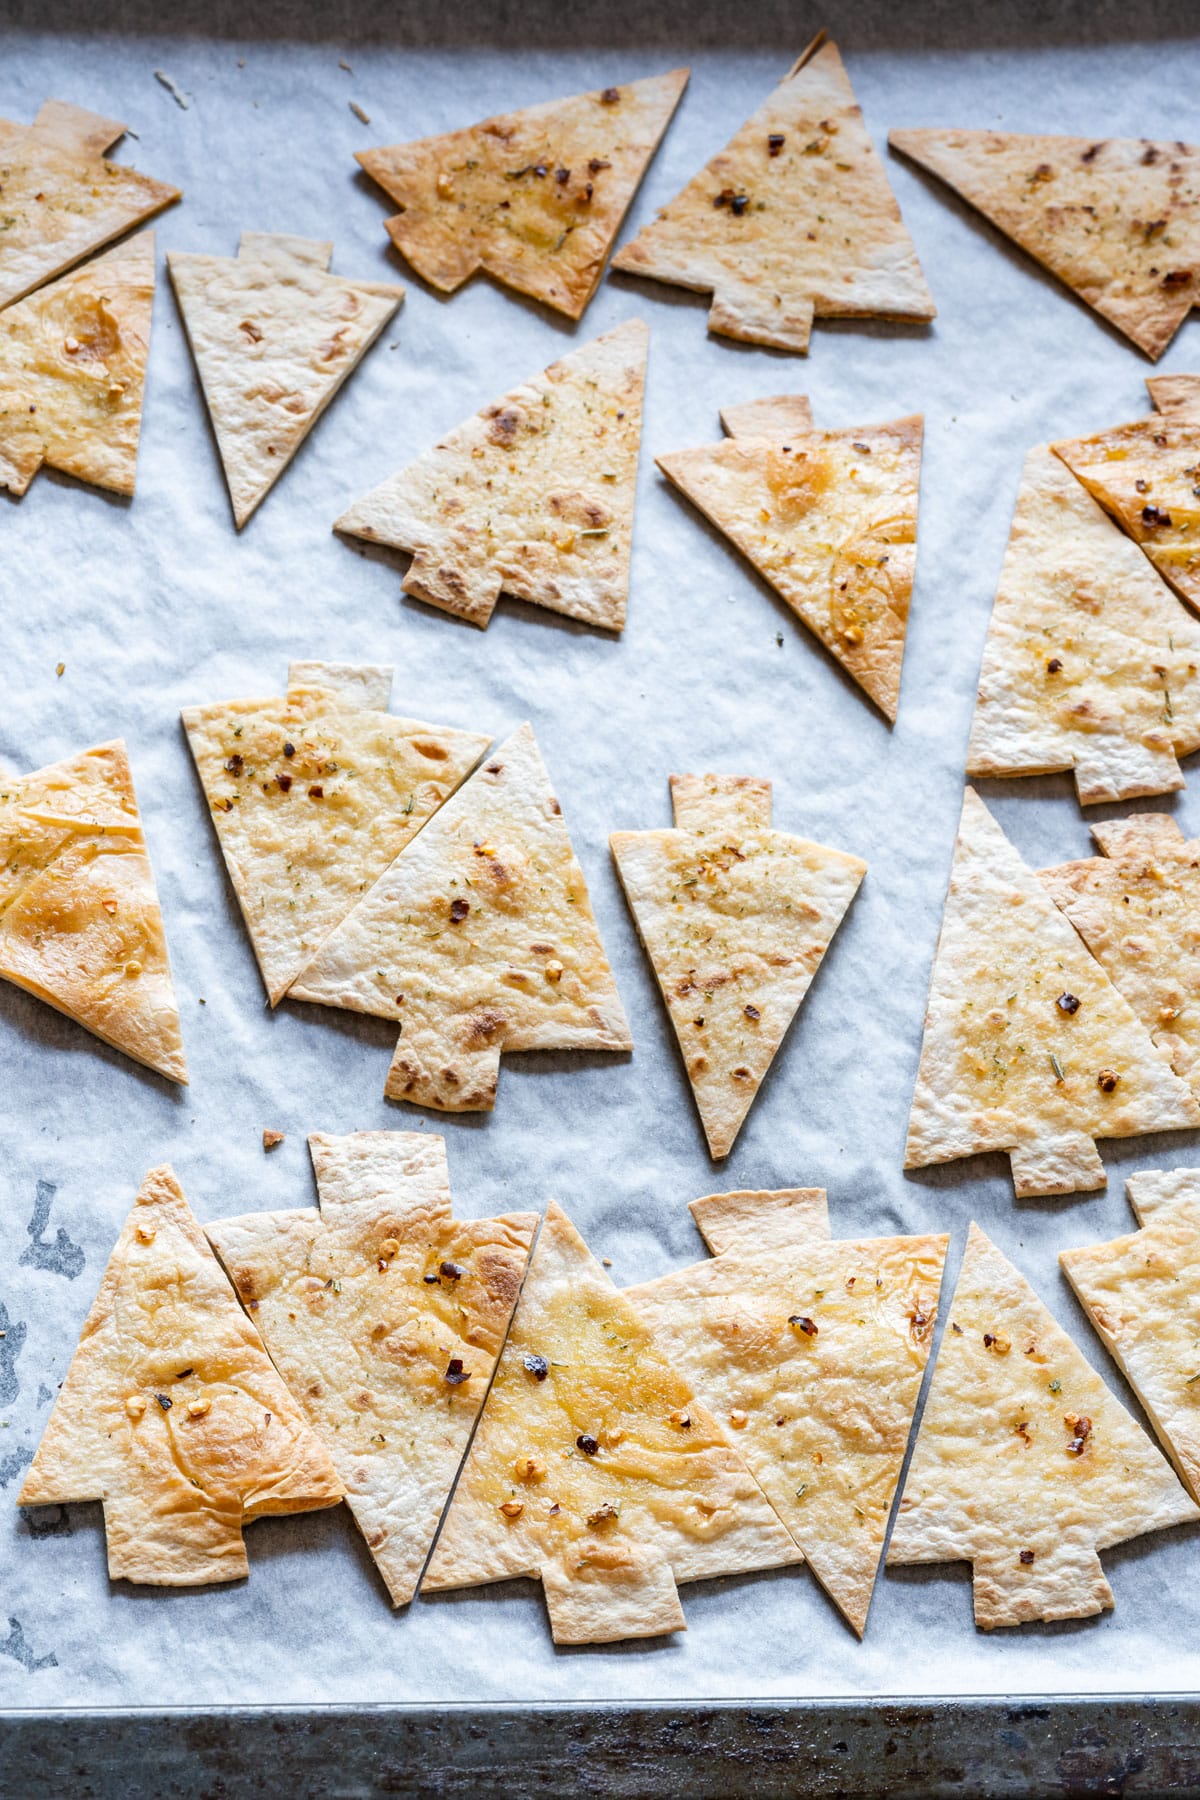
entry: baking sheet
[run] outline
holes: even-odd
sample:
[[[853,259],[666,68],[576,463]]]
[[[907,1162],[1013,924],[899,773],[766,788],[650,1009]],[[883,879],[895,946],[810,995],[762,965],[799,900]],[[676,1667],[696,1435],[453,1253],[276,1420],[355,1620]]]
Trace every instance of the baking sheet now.
[[[904,1175],[900,1166],[925,993],[957,819],[975,678],[1024,452],[1032,443],[1140,415],[1150,364],[945,194],[893,159],[888,168],[941,312],[932,329],[818,323],[807,360],[706,338],[702,298],[621,278],[606,280],[578,329],[479,280],[444,302],[407,275],[408,301],[239,539],[160,254],[169,247],[233,254],[242,227],[333,237],[335,272],[392,275],[379,194],[354,172],[353,150],[450,128],[494,111],[692,62],[692,84],[635,204],[627,235],[726,140],[822,21],[797,18],[792,38],[767,47],[690,54],[683,15],[672,48],[537,52],[523,47],[352,51],[339,44],[7,36],[0,68],[0,113],[25,120],[52,94],[129,121],[140,136],[118,154],[186,191],[159,223],[160,274],[136,498],[129,506],[43,472],[20,504],[0,500],[4,675],[0,759],[22,771],[118,733],[127,737],[170,941],[193,1085],[177,1093],[13,988],[0,988],[0,1666],[0,1706],[516,1700],[1182,1689],[1200,1683],[1199,1533],[1180,1529],[1105,1553],[1117,1610],[1100,1620],[977,1635],[965,1565],[882,1575],[864,1644],[856,1642],[805,1569],[684,1587],[689,1630],[671,1641],[556,1652],[533,1583],[433,1597],[395,1615],[345,1508],[251,1528],[248,1582],[176,1593],[108,1585],[98,1505],[19,1514],[13,1503],[121,1222],[147,1166],[172,1161],[199,1218],[314,1201],[304,1133],[380,1127],[445,1132],[457,1209],[469,1216],[560,1199],[621,1284],[644,1280],[702,1254],[685,1202],[731,1186],[827,1185],[836,1234],[952,1230],[948,1297],[970,1217],[978,1216],[1129,1401],[1056,1270],[1058,1249],[1129,1229],[1125,1173],[1200,1160],[1200,1133],[1103,1145],[1111,1185],[1103,1197],[1014,1204],[1005,1158]],[[290,656],[396,663],[395,710],[503,732],[530,717],[561,798],[636,1038],[633,1057],[509,1056],[494,1115],[440,1120],[381,1099],[394,1032],[381,1022],[288,1003],[269,1014],[177,722],[181,705],[281,689]],[[353,499],[466,415],[570,346],[635,315],[653,328],[629,622],[619,642],[506,599],[485,635],[401,596],[396,570],[332,537],[329,522]],[[668,773],[711,768],[770,776],[778,825],[866,856],[868,878],[725,1167],[710,1164],[672,1037],[607,856],[607,832],[668,823]],[[892,731],[766,587],[655,472],[653,453],[715,439],[719,405],[779,391],[808,391],[821,426],[926,413],[918,573],[898,726]],[[1200,43],[1099,45],[1048,52],[857,52],[850,29],[840,39],[875,142],[901,123],[1193,136]],[[1066,778],[982,786],[1005,828],[1033,864],[1087,854],[1088,830]],[[1200,322],[1189,323],[1161,362],[1163,372],[1200,366]],[[1200,831],[1200,765],[1187,792],[1161,802]],[[153,77],[161,67],[191,100],[185,111]],[[265,1126],[288,1133],[270,1159],[259,1144]]]

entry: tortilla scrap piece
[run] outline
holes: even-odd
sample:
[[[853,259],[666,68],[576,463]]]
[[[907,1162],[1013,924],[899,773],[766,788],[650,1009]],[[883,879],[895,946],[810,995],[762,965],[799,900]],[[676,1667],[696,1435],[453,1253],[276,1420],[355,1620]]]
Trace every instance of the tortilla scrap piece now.
[[[1103,1382],[1017,1270],[973,1222],[938,1354],[887,1556],[888,1565],[969,1560],[973,1566],[975,1623],[982,1628],[1090,1616],[1112,1607],[1114,1600],[1097,1552],[1132,1537],[1200,1518],[1199,1512],[1151,1441]]]
[[[395,717],[387,713],[392,671],[308,663],[290,668],[287,697],[239,700],[183,710],[182,718],[227,868],[273,1007],[334,929],[477,764],[492,740],[487,736]]]
[[[658,467],[748,559],[893,723],[896,717],[906,630],[914,576],[923,421],[919,415],[880,425],[817,432],[803,426],[800,396],[723,411],[722,420],[735,434],[725,442],[657,457]]]
[[[386,1097],[453,1112],[493,1109],[502,1051],[557,1049],[627,1051],[632,1042],[580,869],[530,726],[521,726],[455,794],[331,934],[291,988],[292,998],[369,1013],[396,1021],[401,1033],[385,1086]]]
[[[608,630],[621,631],[625,621],[649,331],[635,319],[572,352],[450,432],[436,446],[357,501],[335,524],[334,530],[413,555],[401,585],[406,593],[485,628],[501,592]]]
[[[424,1578],[423,1591],[478,1585],[518,1576],[541,1578],[555,1643],[595,1643],[667,1633],[686,1628],[675,1583],[800,1562],[801,1557],[737,1451],[731,1448],[656,1334],[604,1273],[559,1205],[551,1201],[534,1247],[520,1300],[463,1470]]]
[[[45,101],[31,127],[0,119],[0,172],[5,228],[0,234],[0,308],[6,307],[182,197],[179,190],[105,158],[103,152],[125,133],[125,126],[62,102]]]
[[[213,426],[238,529],[242,527],[283,472],[314,425],[395,312],[405,294],[402,286],[329,274],[332,245],[280,234],[243,232],[236,258],[173,252],[166,259]]]
[[[495,116],[461,130],[413,142],[356,153],[356,160],[398,205],[399,213],[385,223],[394,245],[425,280],[444,293],[452,292],[479,270],[577,320],[593,296],[616,234],[686,86],[689,70],[680,70]]]
[[[1027,456],[985,649],[966,767],[970,776],[1030,775],[1072,769],[1082,805],[1165,792],[1184,786],[1177,759],[1200,746],[1200,629],[1135,547],[1046,446]]]
[[[814,316],[930,320],[936,311],[884,169],[872,145],[836,46],[821,33],[733,139],[611,262],[614,269],[713,294],[708,329],[725,337],[806,353]]]
[[[124,495],[133,495],[155,282],[154,232],[144,232],[0,311],[0,486],[22,495],[42,463],[87,482]]]
[[[862,1636],[932,1338],[948,1238],[934,1235],[831,1242],[823,1190],[710,1196],[691,1207],[706,1236],[714,1212],[726,1201],[733,1215],[716,1227],[721,1246],[711,1259],[625,1291],[745,1460],[815,1574],[858,1635]]]
[[[892,130],[888,144],[942,180],[1153,359],[1162,354],[1195,302],[1200,280],[1200,148],[1176,142],[1018,134],[979,130]]]
[[[336,1504],[344,1492],[325,1447],[309,1429],[223,1274],[169,1166],[149,1171],[111,1257],[18,1501],[22,1506],[102,1500],[111,1578],[172,1587],[238,1580],[250,1572],[241,1530],[256,1517],[307,1511]]]
[[[971,788],[967,788],[929,990],[920,1063],[910,1118],[905,1166],[911,1168],[1001,1149],[1009,1154],[1017,1197],[1102,1189],[1107,1178],[1093,1140],[1200,1125],[1200,1105],[1152,1042],[1149,1033]]]
[[[670,777],[675,828],[610,834],[610,848],[640,936],[652,964],[676,1035],[713,1158],[728,1155],[770,1064],[868,867],[861,859],[770,828],[771,783],[747,776],[686,775]]]
[[[250,1214],[210,1224],[207,1235],[310,1427],[327,1447],[355,1517],[396,1606],[410,1602],[490,1381],[517,1297],[538,1218],[530,1212],[468,1222],[453,1219],[444,1139],[423,1134],[380,1131],[308,1138],[318,1182],[319,1208]]]
[[[82,752],[23,777],[0,777],[0,976],[46,1002],[110,1045],[178,1084],[187,1082],[179,1019],[156,888],[143,834],[124,742],[118,740]]]

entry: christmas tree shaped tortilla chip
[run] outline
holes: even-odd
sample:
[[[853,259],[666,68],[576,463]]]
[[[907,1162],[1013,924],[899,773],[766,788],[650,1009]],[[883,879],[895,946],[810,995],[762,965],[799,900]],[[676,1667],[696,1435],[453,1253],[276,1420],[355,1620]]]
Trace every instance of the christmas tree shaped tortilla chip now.
[[[675,1583],[797,1562],[802,1559],[739,1455],[728,1444],[666,1347],[609,1280],[561,1209],[551,1202],[534,1248],[524,1286],[473,1442],[423,1581],[424,1590],[472,1586],[518,1576],[540,1576],[556,1643],[594,1643],[671,1632],[685,1627]]]
[[[1163,352],[1192,307],[1200,278],[1200,149],[1186,144],[1115,138],[1106,140],[974,130],[892,130],[889,144],[937,176],[1152,358]]]
[[[935,309],[883,167],[874,150],[836,47],[820,34],[744,126],[667,207],[613,258],[612,268],[713,294],[708,329],[728,337],[804,353],[814,317],[933,318]]]
[[[765,1075],[867,868],[855,857],[770,828],[770,782],[751,777],[694,775],[671,777],[675,829],[612,833],[610,846],[638,931],[655,971],[678,1041],[713,1158],[727,1156]]]
[[[343,1490],[327,1452],[302,1417],[232,1292],[169,1167],[150,1170],[113,1252],[69,1370],[18,1499],[20,1505],[103,1501],[110,1578],[175,1587],[240,1579],[249,1573],[241,1529],[256,1517],[305,1511],[337,1504]]]
[[[712,1212],[728,1201],[734,1216],[717,1227],[714,1258],[625,1292],[735,1444],[808,1562],[857,1633],[862,1635],[930,1346],[948,1238],[935,1236],[831,1242],[823,1191],[712,1196],[691,1208],[707,1237]]]
[[[0,312],[0,485],[22,495],[42,462],[89,483],[126,495],[133,494],[155,280],[153,232],[144,232]]]
[[[238,529],[246,522],[289,463],[315,423],[397,309],[405,290],[394,284],[352,280],[329,273],[332,245],[285,235],[243,232],[236,258],[173,252],[167,257],[169,269],[214,428]]]
[[[985,648],[968,755],[968,775],[979,776],[1026,775],[1072,769],[1081,805],[1169,791],[1184,785],[1177,758],[1200,746],[1200,629],[1138,551],[1055,456],[1042,446],[1028,455]]]
[[[207,1227],[207,1234],[311,1428],[327,1446],[354,1514],[396,1606],[410,1601],[503,1344],[538,1220],[535,1214],[513,1214],[469,1223],[453,1219],[444,1140],[415,1133],[363,1132],[346,1137],[310,1136],[321,1207],[227,1218]]]
[[[413,555],[401,585],[406,593],[486,628],[501,591],[605,629],[620,631],[625,621],[648,332],[640,321],[631,321],[571,353],[453,430],[440,443],[354,504],[336,523],[335,530]]]
[[[180,198],[179,190],[139,174],[136,170],[107,160],[102,153],[124,134],[125,126],[61,102],[46,101],[31,127],[0,119],[0,175],[6,228],[0,236],[0,308],[4,308]]]
[[[1134,1388],[1161,1441],[1193,1498],[1200,1498],[1200,1432],[1198,1417],[1200,1378],[1200,1170],[1150,1171],[1128,1179],[1127,1192],[1142,1229],[1108,1242],[1062,1252],[1059,1260],[1096,1330]]]
[[[124,743],[118,741],[97,747],[23,777],[0,777],[0,976],[43,1000],[110,1045],[175,1082],[187,1082],[180,1028],[156,888],[143,835]]]
[[[1104,1187],[1105,1173],[1093,1139],[1200,1125],[1200,1105],[1151,1041],[1150,1035],[970,787],[966,792],[928,998],[921,1056],[909,1127],[906,1168],[948,1161],[986,1151],[1008,1152],[1017,1196],[1066,1193]]]
[[[183,719],[227,867],[273,1006],[328,936],[476,764],[490,743],[489,737],[388,715],[392,670],[309,663],[291,666],[286,698],[240,700],[184,710]]]
[[[818,432],[803,424],[802,396],[725,410],[721,418],[734,435],[725,442],[658,457],[658,466],[709,520],[732,541],[893,722],[896,716],[906,629],[914,575],[923,422],[919,415],[878,426]]]
[[[530,727],[525,724],[496,751],[401,854],[326,941],[290,990],[292,997],[394,1019],[401,1033],[385,1087],[386,1096],[448,1111],[490,1110],[494,1104],[501,1051],[549,1049],[629,1050],[631,1040],[583,879]]]
[[[476,125],[437,137],[356,154],[359,163],[399,206],[398,215],[386,222],[391,240],[422,277],[443,292],[452,292],[479,270],[577,320],[597,287],[613,240],[686,85],[688,70],[677,71],[489,118]]]
[[[1097,1552],[1131,1537],[1196,1519],[1200,1515],[1151,1441],[1106,1387],[1020,1274],[973,1223],[888,1550],[888,1565],[969,1560],[973,1566],[975,1622],[983,1628],[1090,1616],[1111,1607],[1114,1600]]]

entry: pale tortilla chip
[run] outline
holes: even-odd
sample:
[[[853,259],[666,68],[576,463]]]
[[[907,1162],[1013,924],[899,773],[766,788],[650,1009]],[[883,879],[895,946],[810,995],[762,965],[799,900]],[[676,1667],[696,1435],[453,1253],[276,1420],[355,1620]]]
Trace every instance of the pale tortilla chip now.
[[[1200,1105],[1160,1052],[1124,997],[1118,992],[972,789],[967,788],[927,1002],[920,1064],[910,1119],[905,1166],[911,1168],[995,1150],[1008,1152],[1017,1196],[1044,1195],[1102,1188],[1107,1180],[1094,1140],[1200,1125]]]
[[[862,1636],[932,1338],[948,1237],[934,1236],[831,1242],[823,1192],[820,1207],[798,1205],[795,1190],[778,1194],[730,1195],[734,1213],[720,1221],[724,1247],[713,1259],[625,1291],[745,1460],[815,1574],[858,1635]],[[714,1196],[691,1208],[712,1221]]]
[[[173,252],[166,259],[213,426],[238,530],[244,525],[287,466],[318,419],[396,311],[405,291],[399,285],[349,279],[328,273],[331,245],[282,235],[243,232],[236,258]]]
[[[689,1203],[689,1209],[703,1239],[714,1257],[752,1243],[760,1250],[805,1242],[810,1239],[829,1240],[831,1233],[826,1190],[817,1188],[777,1190],[736,1190],[704,1196]]]
[[[42,463],[89,483],[129,496],[134,490],[155,281],[154,232],[144,232],[0,312],[0,486],[22,495]]]
[[[180,198],[179,190],[103,158],[103,150],[124,132],[124,126],[60,102],[46,102],[31,127],[0,119],[0,184],[6,228],[0,235],[0,308],[6,307]]]
[[[1152,358],[1163,353],[1200,292],[1200,149],[1180,143],[1005,133],[986,130],[892,130],[889,144],[937,176]]]
[[[729,441],[657,457],[658,466],[751,562],[893,723],[896,716],[906,629],[914,575],[923,421],[919,415],[881,425],[822,432],[787,430],[785,438],[741,435],[743,409],[731,409],[737,433]],[[764,429],[777,430],[779,422],[759,411]]]
[[[341,921],[481,759],[490,737],[388,715],[391,670],[313,663],[291,665],[287,698],[247,699],[184,710],[182,717],[230,877],[273,1007]]]
[[[969,776],[1009,776],[1073,770],[1081,805],[1165,792],[1184,785],[1177,758],[1200,746],[1200,630],[1145,559],[1047,447],[1038,447],[1027,458],[985,649],[967,762]]]
[[[307,1511],[336,1504],[344,1491],[325,1448],[308,1427],[234,1296],[169,1166],[150,1170],[115,1247],[17,1504],[26,1505],[103,1501],[110,1578],[177,1587],[241,1579],[249,1573],[242,1526],[260,1516]]]
[[[489,1384],[517,1297],[538,1219],[532,1212],[466,1222],[453,1219],[444,1139],[419,1133],[363,1132],[344,1137],[309,1136],[321,1208],[253,1214],[213,1222],[206,1233],[309,1425],[327,1447],[346,1492],[346,1498],[396,1606],[410,1602]]]
[[[124,742],[115,740],[22,777],[0,777],[0,976],[49,1004],[105,1042],[175,1082],[187,1083],[179,1020],[155,882],[145,844]]]
[[[1185,373],[1146,378],[1146,384],[1153,404],[1160,413],[1171,415],[1197,412],[1200,408],[1200,376]]]
[[[388,1097],[448,1111],[492,1110],[502,1050],[629,1050],[631,1039],[579,866],[531,729],[525,724],[495,752],[393,863],[324,944],[290,989],[292,998],[374,1014],[397,1022],[401,1033],[384,1089]]]
[[[867,868],[858,858],[770,828],[770,783],[756,778],[706,775],[671,777],[675,829],[612,833],[610,848],[640,936],[652,964],[677,1038],[713,1158],[727,1156],[771,1063]]]
[[[1151,1441],[1100,1379],[1017,1270],[972,1223],[888,1551],[888,1565],[969,1560],[973,1566],[975,1624],[983,1628],[1091,1616],[1114,1605],[1097,1551],[1137,1535],[1197,1519],[1199,1513]]]
[[[767,438],[777,442],[789,442],[791,434],[810,434],[815,428],[811,405],[805,395],[779,395],[731,405],[720,409],[719,415],[723,429],[729,437]]]
[[[541,1578],[556,1643],[593,1643],[656,1635],[685,1628],[675,1583],[802,1561],[762,1492],[663,1345],[596,1262],[560,1207],[551,1202],[535,1245],[522,1293],[471,1448],[424,1578],[423,1590],[471,1586],[523,1575]]]
[[[914,249],[835,45],[820,34],[781,83],[730,141],[665,209],[613,258],[611,268],[714,294],[707,325],[714,334],[805,353],[814,316],[931,320],[936,313]]]
[[[480,268],[516,291],[527,294],[578,320],[595,292],[616,234],[687,83],[688,69],[681,70],[504,114],[442,136],[356,153],[356,160],[399,206],[399,214],[386,222],[392,242],[424,279],[443,292],[452,292]]]
[[[605,629],[619,632],[625,623],[648,334],[641,321],[630,321],[559,360],[449,433],[437,445],[359,500],[336,521],[334,529],[414,556],[401,584],[405,592],[485,628],[502,592]]]

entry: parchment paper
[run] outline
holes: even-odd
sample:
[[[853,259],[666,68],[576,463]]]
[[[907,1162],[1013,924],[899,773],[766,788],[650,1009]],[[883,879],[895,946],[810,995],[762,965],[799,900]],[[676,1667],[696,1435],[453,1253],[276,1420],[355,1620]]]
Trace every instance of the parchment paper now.
[[[0,65],[0,112],[24,120],[51,94],[129,121],[139,134],[119,155],[186,191],[159,224],[160,275],[136,499],[128,506],[42,472],[22,503],[0,503],[3,675],[0,757],[21,771],[119,733],[128,739],[172,952],[193,1085],[179,1094],[11,987],[0,988],[0,1661],[0,1703],[21,1706],[1174,1689],[1200,1684],[1200,1532],[1180,1530],[1105,1555],[1117,1610],[1090,1623],[977,1635],[966,1566],[884,1574],[861,1646],[804,1569],[683,1589],[689,1631],[668,1642],[556,1653],[537,1587],[524,1583],[421,1601],[396,1616],[346,1510],[253,1526],[248,1583],[190,1592],[109,1587],[97,1505],[21,1517],[13,1503],[120,1224],[148,1165],[173,1162],[199,1218],[313,1202],[305,1132],[384,1127],[445,1131],[457,1207],[468,1216],[560,1198],[620,1283],[640,1281],[702,1254],[684,1203],[703,1192],[744,1185],[826,1184],[839,1235],[948,1228],[954,1235],[947,1299],[970,1217],[978,1216],[1101,1367],[1105,1360],[1057,1270],[1058,1249],[1130,1228],[1125,1173],[1200,1159],[1200,1142],[1179,1134],[1104,1147],[1110,1184],[1104,1197],[1016,1205],[1001,1157],[905,1177],[900,1165],[927,982],[955,831],[975,679],[1024,452],[1033,443],[1141,415],[1149,364],[1035,267],[899,161],[888,165],[940,310],[932,329],[817,324],[807,360],[708,339],[702,299],[651,284],[607,279],[577,331],[481,280],[444,302],[409,277],[409,300],[240,539],[233,531],[225,488],[160,253],[170,246],[232,254],[243,226],[335,239],[335,271],[386,276],[385,203],[355,171],[352,150],[451,128],[497,110],[693,62],[693,81],[626,228],[646,219],[740,123],[821,22],[805,19],[774,49],[690,55],[682,12],[676,50],[361,52],[328,46],[8,36]],[[177,722],[181,705],[281,689],[289,656],[396,662],[395,709],[502,732],[532,719],[581,859],[637,1042],[632,1058],[506,1057],[494,1115],[442,1120],[383,1102],[393,1031],[379,1022],[288,1003],[269,1013]],[[473,410],[566,348],[634,315],[653,329],[628,629],[618,642],[506,600],[485,635],[401,597],[396,569],[358,555],[328,529],[343,507]],[[770,776],[778,825],[863,854],[870,873],[725,1168],[710,1165],[670,1030],[607,857],[607,832],[668,823],[668,773],[712,768]],[[719,404],[780,391],[808,391],[821,425],[926,413],[918,581],[897,728],[888,726],[772,594],[655,472],[652,453],[715,439]],[[1194,137],[1200,45],[858,55],[849,31],[842,46],[876,143],[891,125],[948,124]],[[1035,865],[1088,853],[1088,830],[1066,778],[984,786],[986,799]],[[1200,322],[1188,324],[1162,362],[1164,371],[1200,366]],[[1200,829],[1200,767],[1172,806],[1190,832]],[[191,98],[185,111],[153,77],[159,67]],[[266,1126],[288,1135],[269,1159],[259,1145]]]

